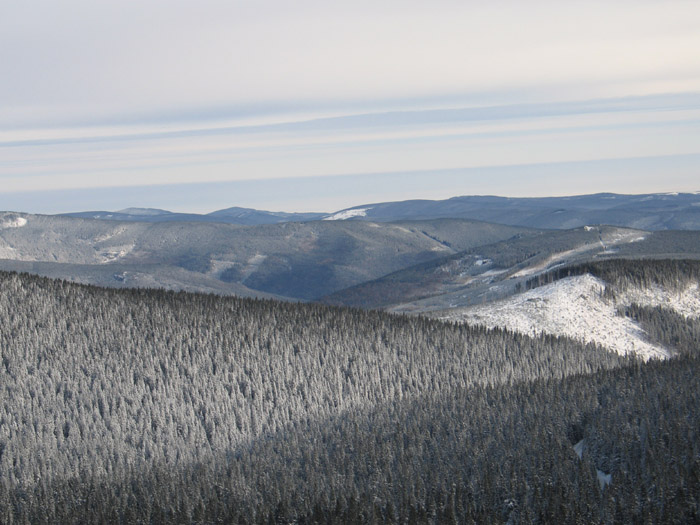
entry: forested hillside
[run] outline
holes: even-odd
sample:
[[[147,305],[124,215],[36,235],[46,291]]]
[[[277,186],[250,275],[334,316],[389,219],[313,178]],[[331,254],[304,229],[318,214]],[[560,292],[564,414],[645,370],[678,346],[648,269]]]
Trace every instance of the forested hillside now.
[[[389,274],[375,280],[362,283],[322,298],[321,301],[331,304],[372,308],[388,308],[395,311],[422,312],[456,306],[468,306],[504,298],[522,289],[527,280],[554,269],[594,261],[624,258],[647,259],[670,258],[687,259],[700,258],[700,231],[674,231],[652,232],[606,226],[587,226],[579,229],[545,231],[526,236],[522,235],[487,245],[479,246],[458,254],[449,255]]]
[[[700,465],[697,407],[697,347],[691,343],[697,328],[690,319],[680,358],[647,365],[563,338],[523,336],[507,332],[357,310],[151,290],[107,290],[25,275],[0,274],[0,386],[0,522],[197,522],[447,522],[618,521],[698,520]],[[599,486],[599,476],[611,475],[610,485]],[[581,460],[572,446],[579,444]]]

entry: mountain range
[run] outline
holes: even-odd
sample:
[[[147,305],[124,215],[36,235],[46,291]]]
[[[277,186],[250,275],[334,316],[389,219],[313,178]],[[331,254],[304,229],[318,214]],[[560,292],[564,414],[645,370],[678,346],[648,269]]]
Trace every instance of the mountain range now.
[[[239,207],[231,207],[206,214],[186,213],[179,213],[153,208],[128,208],[117,211],[93,211],[66,213],[65,216],[92,219],[123,221],[154,222],[211,222],[247,225],[275,224],[286,222],[300,222],[318,220],[327,217],[325,213],[301,213],[271,212]]]
[[[302,222],[320,220],[360,220],[378,222],[391,222],[401,220],[428,220],[440,218],[458,218],[534,228],[555,229],[569,229],[591,224],[603,224],[650,230],[685,230],[700,229],[700,192],[629,195],[606,193],[576,196],[533,198],[514,198],[491,196],[464,196],[443,200],[413,200],[360,205],[330,213],[299,213],[273,212],[234,207],[203,214],[179,213],[147,208],[131,208],[115,212],[95,211],[68,213],[68,216],[109,220],[149,222],[182,221],[197,222],[217,222],[248,225],[271,224],[286,222]]]
[[[297,300],[311,300],[415,264],[519,235],[531,235],[536,231],[523,228],[457,219],[379,223],[364,221],[332,221],[296,222],[251,226],[217,223],[168,221],[164,222],[103,220],[12,213],[0,214],[0,269],[22,271],[85,283],[114,287],[151,287]]]
[[[476,197],[368,205],[311,217],[232,209],[189,220],[184,215],[148,208],[76,217],[0,212],[0,271],[0,295],[0,522],[35,523],[540,523],[694,523],[698,521],[698,377],[700,338],[700,229],[692,229],[697,195],[607,196],[575,197],[532,200]],[[486,222],[458,216],[477,212],[498,222]],[[608,217],[637,225],[597,224]],[[269,224],[235,224],[261,219]]]
[[[485,196],[464,196],[440,201],[418,200],[361,205],[329,214],[272,212],[232,207],[204,215],[178,213],[152,208],[129,208],[116,212],[82,212],[55,216],[7,212],[0,214],[0,269],[22,271],[108,287],[150,287],[308,301],[319,300],[326,303],[420,313],[465,306],[503,298],[519,291],[528,277],[548,270],[553,266],[604,258],[629,257],[696,257],[700,252],[700,193],[629,195],[603,193],[592,195],[538,198],[512,198]]]

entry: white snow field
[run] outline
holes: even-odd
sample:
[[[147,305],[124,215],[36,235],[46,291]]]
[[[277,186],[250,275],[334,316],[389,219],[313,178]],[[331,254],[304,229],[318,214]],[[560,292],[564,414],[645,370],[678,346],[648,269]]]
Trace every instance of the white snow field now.
[[[357,217],[366,216],[367,210],[372,208],[361,208],[357,209],[352,209],[339,212],[322,220],[345,220],[349,219],[353,217]]]
[[[656,287],[644,290],[638,289],[629,290],[613,301],[603,297],[604,282],[590,275],[586,275],[566,278],[508,298],[488,304],[454,309],[442,315],[441,319],[505,328],[525,334],[547,333],[569,337],[586,342],[594,342],[623,355],[633,352],[646,360],[653,358],[666,358],[671,354],[668,350],[647,340],[645,332],[633,321],[617,314],[618,307],[634,302],[648,306],[663,306],[672,309],[685,316],[700,316],[700,291],[696,284],[679,293]]]
[[[621,300],[622,304],[628,304],[635,303],[648,306],[659,306],[673,310],[687,318],[696,318],[700,317],[700,290],[698,284],[696,283],[679,292],[668,291],[657,285],[644,289],[633,289],[623,292]]]
[[[19,228],[25,226],[27,223],[27,219],[16,214],[12,213],[8,213],[0,215],[0,229],[11,228]]]

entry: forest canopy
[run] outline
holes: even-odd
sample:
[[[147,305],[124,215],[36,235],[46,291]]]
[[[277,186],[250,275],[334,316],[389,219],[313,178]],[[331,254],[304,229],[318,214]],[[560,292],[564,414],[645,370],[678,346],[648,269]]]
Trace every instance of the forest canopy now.
[[[476,522],[591,521],[692,521],[699,516],[695,497],[700,491],[700,459],[697,412],[697,321],[685,319],[682,355],[671,360],[646,364],[562,337],[529,337],[510,332],[369,311],[153,290],[110,290],[4,272],[0,276],[0,386],[0,521],[5,522],[289,522]],[[610,476],[610,485],[600,485],[599,476]]]

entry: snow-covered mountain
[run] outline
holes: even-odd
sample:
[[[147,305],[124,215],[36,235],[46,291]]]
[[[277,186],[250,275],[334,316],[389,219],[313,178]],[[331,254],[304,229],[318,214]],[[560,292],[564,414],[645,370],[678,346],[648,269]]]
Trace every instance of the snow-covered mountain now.
[[[658,259],[684,260],[700,258],[700,232],[648,232],[621,228],[589,226],[569,231],[552,231],[521,239],[511,239],[405,269],[376,280],[334,293],[323,300],[327,303],[379,308],[399,313],[430,316],[449,321],[500,327],[530,335],[543,333],[570,337],[604,346],[621,354],[635,353],[646,359],[668,357],[672,350],[652,341],[634,318],[623,316],[620,312],[631,305],[666,308],[686,317],[700,318],[700,293],[697,280],[679,289],[675,280],[662,284],[655,282],[626,286],[612,295],[604,279],[581,271],[582,265],[618,263],[625,265],[621,273],[658,272]]]
[[[330,213],[302,213],[274,212],[236,207],[219,210],[206,214],[178,213],[148,208],[129,208],[117,212],[103,211],[76,212],[65,215],[77,217],[110,220],[156,222],[171,221],[218,222],[249,225],[320,220],[342,220],[382,222],[405,220],[430,220],[440,218],[458,218],[534,228],[557,229],[570,229],[589,224],[604,224],[648,230],[685,230],[700,229],[700,192],[694,193],[672,193],[629,195],[606,193],[576,196],[536,198],[514,198],[491,196],[463,196],[442,200],[412,200],[359,205]]]
[[[443,217],[464,218],[496,223],[539,228],[571,229],[590,224],[606,224],[648,230],[685,229],[700,229],[700,192],[692,193],[670,193],[631,195],[605,193],[576,196],[535,198],[512,198],[492,196],[463,196],[442,200],[413,200],[359,205],[331,214],[335,218],[355,220],[388,221],[411,219],[430,219]]]

